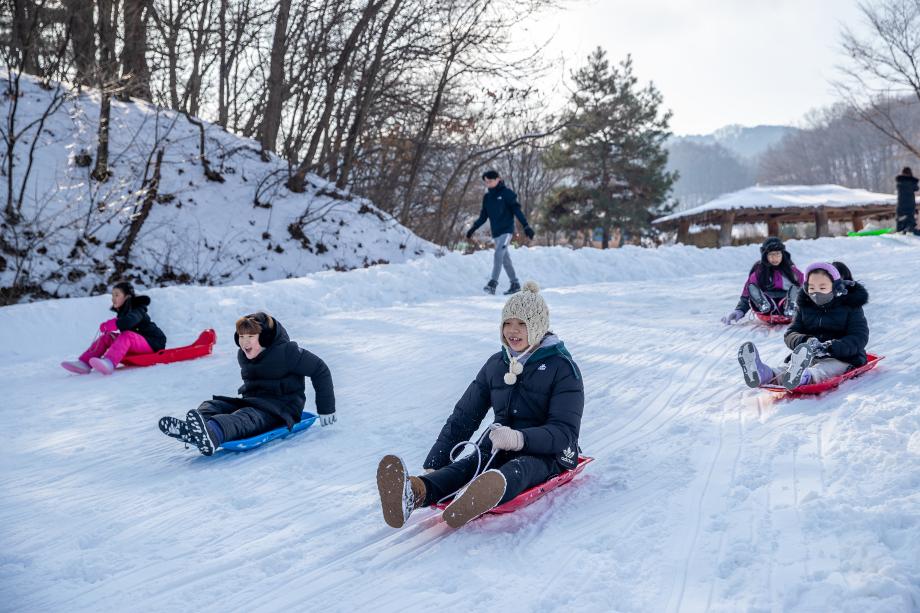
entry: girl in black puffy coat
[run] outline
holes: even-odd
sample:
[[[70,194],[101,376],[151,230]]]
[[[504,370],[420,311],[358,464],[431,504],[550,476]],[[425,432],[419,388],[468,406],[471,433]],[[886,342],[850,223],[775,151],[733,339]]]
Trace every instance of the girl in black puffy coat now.
[[[377,478],[384,518],[391,527],[402,527],[414,509],[434,504],[452,495],[469,482],[469,487],[446,508],[443,515],[449,526],[456,528],[566,469],[575,468],[578,460],[578,438],[584,403],[584,389],[580,371],[561,340],[549,330],[549,311],[536,283],[528,282],[521,291],[511,296],[503,309],[500,331],[502,349],[488,359],[456,405],[424,462],[425,475],[410,476],[403,461],[396,455],[387,455],[379,462]],[[452,463],[451,450],[475,433],[491,407],[496,421],[478,443],[479,451]]]
[[[61,366],[67,370],[76,374],[86,374],[94,370],[106,375],[111,374],[124,357],[129,354],[143,354],[152,353],[164,349],[166,344],[166,336],[150,318],[146,310],[151,301],[149,297],[142,295],[136,295],[133,285],[128,282],[119,282],[112,287],[112,310],[117,316],[99,324],[100,335],[92,344],[77,360],[61,362]]]
[[[785,332],[784,341],[793,352],[782,366],[774,369],[762,362],[753,343],[744,343],[739,350],[738,357],[746,383],[750,387],[779,382],[790,390],[802,385],[821,382],[842,374],[852,368],[866,364],[869,331],[863,308],[868,301],[868,292],[862,284],[853,281],[848,268],[841,262],[828,263],[819,262],[809,265],[805,272],[806,290],[798,298],[799,307],[793,322]]]

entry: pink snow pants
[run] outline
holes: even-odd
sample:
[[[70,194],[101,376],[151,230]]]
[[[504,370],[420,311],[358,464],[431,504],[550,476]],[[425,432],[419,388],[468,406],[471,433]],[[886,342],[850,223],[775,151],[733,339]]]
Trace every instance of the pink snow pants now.
[[[79,357],[80,361],[88,364],[90,358],[107,357],[112,363],[116,367],[127,354],[145,354],[153,351],[144,337],[136,332],[126,331],[119,334],[104,333]]]

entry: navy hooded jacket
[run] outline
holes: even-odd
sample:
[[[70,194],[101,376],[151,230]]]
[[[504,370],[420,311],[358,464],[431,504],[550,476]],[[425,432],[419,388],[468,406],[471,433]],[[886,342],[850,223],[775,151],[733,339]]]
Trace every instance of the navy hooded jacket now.
[[[493,238],[506,234],[514,234],[514,218],[516,217],[525,228],[529,225],[518,201],[515,192],[505,186],[504,182],[500,182],[493,188],[489,188],[483,197],[482,208],[479,216],[472,226],[472,232],[484,224],[487,219],[490,223],[491,233]]]
[[[450,464],[450,451],[459,442],[470,440],[491,407],[494,411],[495,422],[522,432],[525,444],[519,453],[531,455],[552,456],[563,468],[570,469],[577,465],[579,429],[584,405],[584,389],[580,371],[562,342],[536,350],[527,360],[522,373],[514,385],[505,384],[504,376],[508,371],[508,359],[504,351],[491,355],[456,405],[425,460],[424,469],[438,469]],[[486,457],[491,453],[491,441],[486,435],[480,447]]]

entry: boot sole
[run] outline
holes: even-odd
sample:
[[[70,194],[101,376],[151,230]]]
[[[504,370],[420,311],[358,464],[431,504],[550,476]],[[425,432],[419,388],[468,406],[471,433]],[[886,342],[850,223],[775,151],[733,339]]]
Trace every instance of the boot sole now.
[[[442,516],[446,523],[452,528],[459,528],[492,509],[496,506],[504,495],[507,483],[503,475],[498,470],[488,470],[476,478],[460,496],[450,503],[445,509]]]
[[[159,420],[158,425],[159,428],[163,434],[187,443],[192,443],[192,441],[188,439],[187,432],[183,432],[185,424],[183,421],[172,417],[164,417]]]
[[[814,357],[814,353],[808,344],[802,344],[794,350],[791,356],[789,365],[782,378],[782,384],[788,390],[794,390],[801,382],[802,377],[806,369],[812,364]]]
[[[404,497],[409,473],[400,457],[393,455],[386,455],[379,462],[377,472],[377,483],[384,519],[388,526],[399,529],[405,525],[407,518],[405,514],[405,502]]]
[[[189,437],[203,455],[212,456],[215,450],[215,446],[207,433],[206,424],[201,414],[193,410],[187,414],[187,423],[189,431]]]
[[[751,388],[756,388],[761,385],[760,376],[757,368],[756,359],[756,355],[753,343],[747,341],[739,348],[738,355],[738,360],[741,365],[746,384]]]

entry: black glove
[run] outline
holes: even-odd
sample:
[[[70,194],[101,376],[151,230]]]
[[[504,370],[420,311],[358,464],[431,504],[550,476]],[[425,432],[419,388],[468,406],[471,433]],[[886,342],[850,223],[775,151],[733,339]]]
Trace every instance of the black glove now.
[[[535,232],[529,225],[524,227],[524,232],[528,239],[533,239],[535,235]]]
[[[469,240],[470,238],[471,240],[473,235],[475,231],[475,230],[471,228],[466,234],[466,238]]]

